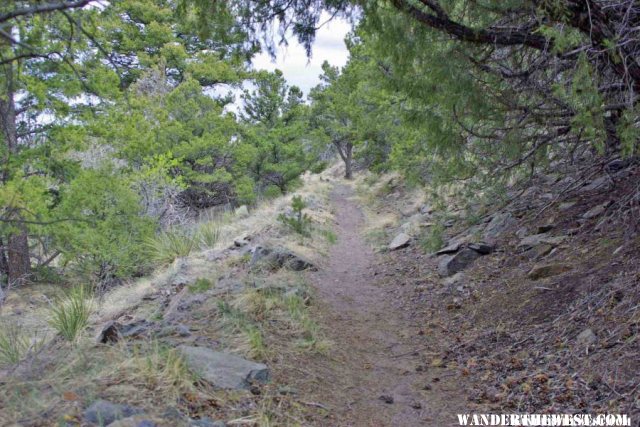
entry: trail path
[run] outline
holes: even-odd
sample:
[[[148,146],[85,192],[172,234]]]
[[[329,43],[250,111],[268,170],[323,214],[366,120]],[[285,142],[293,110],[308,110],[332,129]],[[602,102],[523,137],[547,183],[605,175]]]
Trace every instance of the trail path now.
[[[332,193],[332,204],[336,215],[338,240],[330,252],[328,262],[319,272],[313,274],[312,281],[318,295],[320,307],[319,320],[334,343],[330,363],[315,365],[313,374],[318,398],[330,409],[331,419],[318,425],[359,426],[449,426],[454,416],[451,412],[443,413],[444,402],[431,399],[423,389],[431,381],[419,366],[425,363],[420,359],[424,352],[415,352],[420,345],[415,339],[416,328],[412,327],[407,315],[394,306],[388,292],[379,283],[376,270],[376,256],[360,235],[365,216],[352,198],[353,190],[346,186],[337,186]]]

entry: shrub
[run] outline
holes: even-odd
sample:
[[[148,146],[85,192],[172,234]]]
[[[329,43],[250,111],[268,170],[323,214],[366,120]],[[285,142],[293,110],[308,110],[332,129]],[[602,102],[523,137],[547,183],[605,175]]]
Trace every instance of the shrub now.
[[[202,247],[209,248],[213,247],[219,241],[220,235],[220,228],[217,223],[213,222],[207,222],[200,225],[197,233],[199,240],[199,242]]]
[[[204,278],[198,278],[193,284],[189,285],[188,286],[189,291],[192,293],[200,293],[205,292],[210,289],[213,286],[213,282],[211,280]]]
[[[437,223],[431,227],[427,233],[422,238],[420,243],[422,248],[427,252],[431,253],[435,252],[439,250],[443,247],[444,243],[444,227],[441,223]]]
[[[308,215],[302,212],[306,208],[306,204],[302,198],[302,197],[296,195],[292,198],[291,207],[293,211],[293,216],[291,217],[281,213],[278,217],[278,220],[290,228],[297,233],[306,236],[310,235],[310,227],[311,221]]]
[[[71,342],[76,341],[87,325],[90,317],[93,306],[93,300],[86,286],[76,286],[62,297],[57,299],[53,304],[51,308],[51,317],[50,324],[57,332],[67,340]]]
[[[174,261],[176,258],[188,256],[195,248],[197,243],[194,234],[183,230],[170,230],[160,234],[153,238],[147,240],[146,246],[152,260],[160,264],[168,264]]]

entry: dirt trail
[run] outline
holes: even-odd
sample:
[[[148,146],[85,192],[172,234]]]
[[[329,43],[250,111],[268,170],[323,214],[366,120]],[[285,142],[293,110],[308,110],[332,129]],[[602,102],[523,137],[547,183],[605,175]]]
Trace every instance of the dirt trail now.
[[[334,343],[330,364],[316,363],[313,374],[315,382],[315,396],[330,409],[330,419],[321,421],[317,425],[362,426],[449,426],[455,415],[446,409],[442,400],[425,390],[431,380],[420,366],[424,366],[424,342],[415,339],[417,329],[405,313],[395,307],[389,292],[379,279],[375,254],[359,234],[364,221],[363,213],[351,198],[353,190],[346,186],[337,186],[332,193],[332,201],[336,216],[338,240],[331,250],[327,264],[311,278],[319,298],[319,320]],[[393,403],[383,401],[388,397],[393,398]]]

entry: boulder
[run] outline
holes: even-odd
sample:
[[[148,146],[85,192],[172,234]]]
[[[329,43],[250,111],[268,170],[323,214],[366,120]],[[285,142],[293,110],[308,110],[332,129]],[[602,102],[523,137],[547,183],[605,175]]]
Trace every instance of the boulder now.
[[[109,425],[115,421],[131,417],[143,412],[141,409],[127,405],[117,404],[104,400],[98,400],[93,403],[84,411],[83,416],[87,422],[103,426]]]
[[[481,256],[478,252],[468,248],[464,248],[453,255],[444,255],[438,266],[438,273],[444,277],[449,277],[463,270],[472,264],[477,258]]]
[[[403,248],[408,247],[411,241],[411,237],[407,234],[405,233],[400,233],[395,237],[389,245],[389,249],[392,250],[397,250]]]
[[[505,213],[499,213],[493,216],[491,220],[487,225],[485,229],[483,234],[484,240],[489,242],[493,242],[511,227],[518,223],[517,221],[510,212]]]
[[[190,369],[198,374],[206,381],[216,387],[224,389],[249,389],[253,383],[267,383],[270,379],[270,373],[269,369],[266,365],[247,360],[235,355],[227,353],[219,352],[203,347],[179,346],[178,349],[185,359]]]
[[[568,264],[558,263],[553,263],[549,264],[537,264],[528,272],[528,277],[533,280],[537,280],[546,278],[558,275],[571,270],[572,268]]]
[[[242,205],[237,208],[236,208],[234,212],[236,216],[241,218],[249,216],[249,211],[247,206],[246,205]]]
[[[234,239],[233,243],[235,248],[240,248],[249,245],[252,239],[250,235],[243,235]]]

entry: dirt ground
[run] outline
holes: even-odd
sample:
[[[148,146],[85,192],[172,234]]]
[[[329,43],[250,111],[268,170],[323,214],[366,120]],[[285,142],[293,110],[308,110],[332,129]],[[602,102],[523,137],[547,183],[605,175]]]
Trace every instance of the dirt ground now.
[[[466,410],[455,381],[447,381],[447,373],[431,372],[428,367],[437,351],[429,351],[435,337],[425,336],[410,311],[404,311],[392,294],[393,287],[384,285],[384,273],[379,264],[379,256],[364,242],[361,231],[364,220],[363,212],[353,199],[353,189],[345,185],[339,185],[333,190],[331,198],[336,219],[337,243],[332,247],[325,265],[310,277],[317,294],[316,318],[333,344],[330,356],[295,361],[304,377],[294,380],[306,396],[325,409],[324,415],[313,420],[313,425],[334,426],[436,426],[457,425],[455,414]]]

